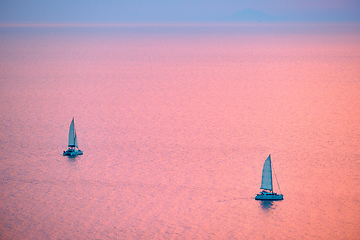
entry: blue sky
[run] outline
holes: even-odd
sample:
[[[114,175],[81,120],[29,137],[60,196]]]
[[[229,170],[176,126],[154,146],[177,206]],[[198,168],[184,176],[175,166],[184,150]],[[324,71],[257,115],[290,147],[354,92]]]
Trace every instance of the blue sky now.
[[[208,21],[285,21],[360,21],[360,0],[275,0],[158,0],[0,0],[0,22],[177,22]]]

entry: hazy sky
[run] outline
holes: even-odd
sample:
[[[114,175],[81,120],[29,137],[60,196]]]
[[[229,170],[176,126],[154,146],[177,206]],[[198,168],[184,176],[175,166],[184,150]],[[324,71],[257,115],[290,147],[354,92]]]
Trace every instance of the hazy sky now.
[[[317,21],[360,21],[360,0],[250,0],[0,0],[0,22],[126,22],[130,21],[141,22],[147,21],[151,22],[166,21],[230,21],[253,20],[275,20],[288,21],[286,20]]]

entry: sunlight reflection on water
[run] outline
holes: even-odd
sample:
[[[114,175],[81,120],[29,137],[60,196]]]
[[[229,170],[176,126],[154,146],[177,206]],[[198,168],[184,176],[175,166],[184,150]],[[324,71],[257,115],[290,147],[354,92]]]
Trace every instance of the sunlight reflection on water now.
[[[263,239],[271,236],[275,239],[302,238],[340,238],[355,239],[359,234],[359,202],[353,195],[360,191],[358,186],[360,153],[357,144],[360,134],[359,120],[360,114],[359,33],[355,32],[316,28],[264,27],[259,28],[230,26],[213,28],[197,26],[193,28],[105,28],[32,28],[2,29],[0,54],[1,98],[1,136],[2,158],[0,167],[1,191],[0,200],[1,238],[16,239],[62,238],[77,239],[95,238],[104,239]],[[272,154],[278,180],[284,195],[284,201],[255,201],[254,197],[259,190],[263,163],[268,154]],[[68,124],[75,117],[79,145],[85,154],[75,158],[63,157],[62,152],[67,146]]]

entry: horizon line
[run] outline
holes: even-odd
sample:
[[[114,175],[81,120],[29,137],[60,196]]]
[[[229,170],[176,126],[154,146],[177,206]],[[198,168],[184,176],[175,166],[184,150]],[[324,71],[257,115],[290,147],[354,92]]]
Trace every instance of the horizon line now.
[[[228,26],[251,25],[261,25],[288,24],[290,25],[307,24],[359,24],[360,21],[207,21],[189,22],[185,21],[163,22],[134,22],[136,21],[129,22],[124,22],[0,22],[0,27],[153,27],[186,26],[202,26],[206,27],[217,26]]]

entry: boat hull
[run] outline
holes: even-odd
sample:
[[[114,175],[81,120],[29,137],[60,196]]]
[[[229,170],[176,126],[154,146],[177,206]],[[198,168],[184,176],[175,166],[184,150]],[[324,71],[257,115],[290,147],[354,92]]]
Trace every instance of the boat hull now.
[[[255,198],[255,200],[272,200],[270,201],[279,200],[283,200],[283,195],[281,194],[271,193],[267,193],[269,194],[258,194]]]
[[[82,155],[83,153],[83,151],[79,150],[68,150],[63,152],[63,156],[71,156]]]

